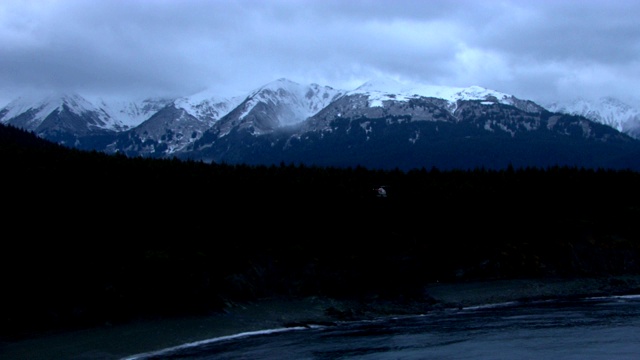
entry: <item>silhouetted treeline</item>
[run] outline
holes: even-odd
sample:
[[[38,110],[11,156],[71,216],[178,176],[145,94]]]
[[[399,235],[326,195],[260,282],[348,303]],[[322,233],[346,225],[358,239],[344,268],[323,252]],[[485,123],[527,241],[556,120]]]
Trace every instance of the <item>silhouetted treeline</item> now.
[[[226,303],[270,296],[296,296],[319,295],[356,298],[420,298],[423,285],[435,281],[462,281],[479,278],[566,276],[599,276],[640,273],[640,174],[632,171],[559,167],[445,171],[433,168],[408,171],[385,171],[362,168],[333,168],[280,163],[269,166],[234,165],[160,159],[137,158],[76,150],[52,144],[16,128],[0,126],[0,161],[3,205],[2,281],[4,304],[0,310],[1,335],[17,336],[34,331],[127,321],[142,316],[161,316],[220,311]],[[375,189],[385,187],[388,196],[380,197]]]

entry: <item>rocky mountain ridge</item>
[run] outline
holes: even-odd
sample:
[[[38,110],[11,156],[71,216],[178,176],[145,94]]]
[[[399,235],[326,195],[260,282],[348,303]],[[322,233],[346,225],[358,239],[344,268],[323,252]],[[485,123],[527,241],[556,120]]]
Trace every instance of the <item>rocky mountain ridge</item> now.
[[[595,101],[579,98],[567,103],[553,103],[547,106],[550,111],[583,116],[589,119],[612,127],[637,139],[640,139],[640,110],[636,109],[620,100],[612,97],[603,97]]]
[[[63,97],[29,109],[25,102],[13,102],[0,111],[0,122],[22,127],[50,140],[82,149],[126,154],[132,156],[169,157],[221,162],[263,163],[295,162],[345,166],[393,167],[394,162],[404,168],[427,166],[461,167],[504,166],[508,163],[540,166],[562,164],[597,166],[632,167],[637,144],[633,137],[608,124],[604,124],[563,108],[555,113],[534,102],[496,91],[476,86],[461,88],[402,83],[387,79],[375,79],[351,91],[337,90],[327,86],[299,84],[286,79],[279,79],[255,90],[245,97],[224,98],[205,93],[177,99],[148,100],[137,103],[93,107],[81,98]],[[579,158],[583,147],[588,149],[585,162]],[[598,146],[576,143],[595,140]],[[533,147],[539,154],[527,154]]]

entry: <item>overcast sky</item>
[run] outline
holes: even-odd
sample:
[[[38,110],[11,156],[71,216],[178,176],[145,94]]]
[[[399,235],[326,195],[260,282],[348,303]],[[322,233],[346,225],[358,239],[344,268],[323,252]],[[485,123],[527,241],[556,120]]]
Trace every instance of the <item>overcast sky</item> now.
[[[188,95],[206,89],[223,97],[243,94],[282,77],[304,84],[315,83],[349,91],[371,78],[384,76],[426,84],[462,87],[477,85],[545,104],[555,98],[615,96],[628,102],[640,99],[640,0],[273,0],[1,0],[0,5],[0,107],[22,93],[42,90],[73,91],[91,97],[137,97]]]

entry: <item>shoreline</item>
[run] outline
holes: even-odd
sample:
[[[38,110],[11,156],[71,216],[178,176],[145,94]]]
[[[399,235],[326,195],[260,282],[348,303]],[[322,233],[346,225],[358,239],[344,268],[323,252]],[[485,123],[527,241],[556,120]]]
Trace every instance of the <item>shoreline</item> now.
[[[329,325],[343,321],[362,320],[401,315],[417,315],[441,309],[493,304],[514,301],[523,301],[556,298],[601,296],[606,295],[640,294],[640,275],[629,275],[592,278],[558,278],[486,280],[452,283],[433,283],[424,288],[424,299],[407,301],[373,299],[364,301],[311,297],[299,299],[264,299],[249,303],[230,305],[224,312],[201,316],[148,320],[41,336],[13,342],[0,342],[0,357],[4,358],[33,360],[57,358],[72,360],[124,359],[186,344],[245,333],[284,328],[302,327],[317,324]]]

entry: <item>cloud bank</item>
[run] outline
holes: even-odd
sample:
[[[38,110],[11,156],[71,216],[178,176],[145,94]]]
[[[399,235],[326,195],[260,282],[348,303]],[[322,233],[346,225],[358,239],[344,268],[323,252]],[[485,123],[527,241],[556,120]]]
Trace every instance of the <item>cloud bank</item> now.
[[[543,103],[557,99],[590,98],[613,95],[624,101],[637,101],[640,78],[640,1],[552,0],[395,0],[237,0],[4,0],[0,7],[0,107],[24,92],[49,91],[77,92],[89,96],[118,97],[180,96],[208,89],[223,96],[242,94],[282,77],[301,83],[313,83],[351,90],[373,77],[384,76],[427,84],[463,87],[477,85]]]

